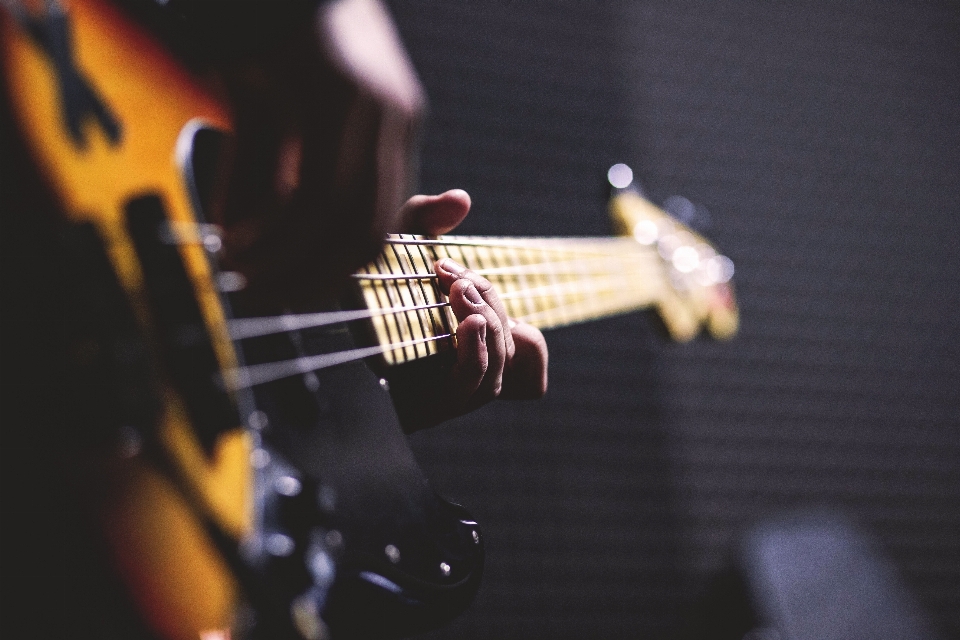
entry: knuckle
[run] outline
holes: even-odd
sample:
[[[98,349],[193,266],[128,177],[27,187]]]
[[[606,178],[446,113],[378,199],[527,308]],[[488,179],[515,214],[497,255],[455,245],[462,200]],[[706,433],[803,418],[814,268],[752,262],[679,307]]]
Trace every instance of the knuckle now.
[[[492,283],[484,277],[469,269],[466,274],[481,294],[487,293],[493,289]]]
[[[455,289],[459,291],[466,290],[470,285],[469,281],[461,278],[457,278],[451,286],[451,289]]]
[[[499,320],[495,313],[491,313],[491,317],[487,317],[487,328],[488,332],[492,332],[493,335],[498,342],[505,342],[507,335],[502,324]]]

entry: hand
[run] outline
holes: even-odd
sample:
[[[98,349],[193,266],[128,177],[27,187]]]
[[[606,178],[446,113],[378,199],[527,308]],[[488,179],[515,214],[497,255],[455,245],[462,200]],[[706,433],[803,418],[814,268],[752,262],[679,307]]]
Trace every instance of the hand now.
[[[309,310],[342,294],[351,281],[349,276],[380,253],[384,234],[398,227],[397,215],[410,181],[414,146],[427,99],[385,8],[380,0],[346,0],[318,4],[313,21],[297,25],[275,49],[253,58],[240,57],[220,66],[218,77],[234,114],[234,138],[229,155],[232,162],[221,190],[224,198],[209,216],[225,228],[223,267],[243,272],[249,282],[245,295],[257,303],[263,313],[278,309]]]
[[[438,387],[427,391],[430,397],[415,404],[419,408],[415,415],[401,410],[405,428],[410,431],[431,426],[441,421],[466,413],[498,397],[513,399],[532,399],[541,397],[546,392],[548,352],[542,333],[533,326],[510,319],[492,284],[485,278],[447,258],[438,261],[435,266],[440,288],[448,297],[454,314],[458,321],[456,362],[446,378],[434,382]],[[461,222],[470,210],[470,196],[462,190],[453,190],[436,196],[414,196],[401,208],[400,215],[404,232],[438,235],[449,232]]]

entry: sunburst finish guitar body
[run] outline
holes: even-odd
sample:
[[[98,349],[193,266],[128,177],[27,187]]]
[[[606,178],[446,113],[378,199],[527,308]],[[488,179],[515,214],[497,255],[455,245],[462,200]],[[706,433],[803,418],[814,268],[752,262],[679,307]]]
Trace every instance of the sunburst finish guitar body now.
[[[433,262],[448,255],[485,275],[498,286],[511,314],[543,329],[641,308],[656,308],[674,339],[690,340],[704,324],[718,338],[733,335],[737,322],[728,262],[705,241],[633,193],[620,193],[610,204],[621,238],[525,239],[391,236],[382,257],[356,275],[358,305],[338,311],[274,318],[230,318],[227,292],[243,285],[241,275],[217,272],[218,232],[203,217],[194,178],[196,140],[204,131],[231,131],[230,109],[145,29],[104,0],[4,0],[0,5],[0,55],[4,96],[24,145],[59,209],[69,243],[119,292],[118,307],[139,347],[136,375],[120,375],[119,388],[135,387],[128,411],[106,428],[122,446],[79,449],[83,490],[115,571],[149,630],[165,640],[191,640],[237,627],[237,610],[242,602],[259,614],[286,617],[279,627],[305,638],[322,638],[329,632],[323,621],[338,614],[317,610],[328,595],[292,597],[278,605],[257,581],[264,563],[244,550],[252,540],[274,555],[286,556],[282,541],[299,546],[302,536],[264,538],[263,478],[280,479],[280,492],[287,497],[307,479],[294,473],[268,475],[250,388],[366,357],[384,369],[452,350],[456,327],[445,298],[434,285]],[[437,610],[462,608],[475,591],[483,562],[478,528],[465,513],[432,498],[425,497],[454,547],[430,547],[430,569],[404,567],[387,545],[385,559],[363,550],[350,554],[349,526],[314,528],[324,534],[322,548],[346,547],[335,564],[338,578],[351,572],[367,588],[384,590],[388,608],[415,602],[420,619],[398,631],[426,628]],[[234,342],[335,323],[351,323],[358,340],[355,349],[248,365]],[[118,350],[118,331],[78,332],[71,348],[80,364]],[[298,557],[316,560],[316,543]]]
[[[168,638],[196,638],[198,630],[225,628],[230,623],[236,598],[236,583],[195,514],[196,501],[223,531],[238,539],[251,527],[249,441],[233,411],[225,410],[207,446],[195,435],[187,379],[177,379],[177,366],[164,354],[164,319],[155,313],[166,274],[147,273],[143,254],[153,251],[133,236],[146,217],[158,215],[173,227],[195,228],[197,221],[187,167],[193,132],[201,125],[229,129],[229,113],[166,53],[157,41],[107,3],[95,2],[6,3],[0,13],[0,45],[7,96],[25,141],[69,224],[91,230],[123,291],[140,333],[148,338],[160,407],[154,425],[127,425],[150,430],[187,487],[195,493],[188,498],[146,455],[102,460],[104,481],[112,486],[97,506],[115,563],[152,626]],[[205,344],[189,356],[213,371],[237,365],[206,251],[199,242],[164,245],[156,244],[187,276],[181,296],[191,299],[207,334]],[[130,439],[146,437],[131,430]]]

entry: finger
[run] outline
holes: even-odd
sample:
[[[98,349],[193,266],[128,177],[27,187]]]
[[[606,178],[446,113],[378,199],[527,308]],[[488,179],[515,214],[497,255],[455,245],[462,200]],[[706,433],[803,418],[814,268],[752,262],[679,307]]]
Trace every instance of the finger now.
[[[442,291],[445,286],[449,288],[456,279],[462,278],[471,281],[481,297],[494,311],[499,319],[501,326],[507,328],[504,332],[504,340],[507,359],[512,358],[515,350],[514,342],[509,329],[509,320],[503,303],[492,284],[487,279],[471,270],[465,268],[450,258],[446,258],[437,262],[435,268]]]
[[[472,314],[461,320],[456,332],[457,338],[457,361],[452,370],[452,403],[454,407],[459,408],[464,407],[476,393],[487,372],[489,360],[486,342],[487,324],[485,318],[479,314]]]
[[[509,399],[538,399],[546,393],[548,381],[548,351],[545,339],[539,330],[528,324],[510,320],[512,324],[510,329],[516,346],[515,354],[506,364],[501,397]]]
[[[420,195],[413,196],[401,207],[399,215],[400,225],[399,233],[415,233],[429,235],[439,235],[447,233],[456,227],[468,215],[471,205],[471,198],[464,190],[454,189],[441,194],[432,196]]]
[[[450,288],[449,301],[455,316],[461,322],[471,315],[480,314],[486,322],[486,347],[488,362],[483,380],[478,388],[472,403],[477,406],[494,398],[499,394],[502,385],[503,371],[506,360],[506,351],[504,341],[505,330],[494,310],[486,303],[470,280],[461,277]],[[469,351],[462,354],[458,346],[458,361],[462,357],[470,357]]]

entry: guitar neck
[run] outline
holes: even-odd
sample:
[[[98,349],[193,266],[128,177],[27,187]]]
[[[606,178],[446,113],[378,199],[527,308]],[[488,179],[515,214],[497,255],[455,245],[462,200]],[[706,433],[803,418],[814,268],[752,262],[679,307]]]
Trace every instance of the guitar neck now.
[[[438,286],[432,266],[440,259],[449,257],[493,282],[511,317],[543,329],[563,326],[645,308],[665,300],[666,269],[654,245],[643,245],[631,238],[511,238],[448,236],[436,238],[407,235],[389,236],[386,248],[379,258],[355,275],[367,307],[384,312],[373,317],[374,331],[381,346],[398,345],[383,354],[388,364],[397,364],[452,348],[457,323]]]

